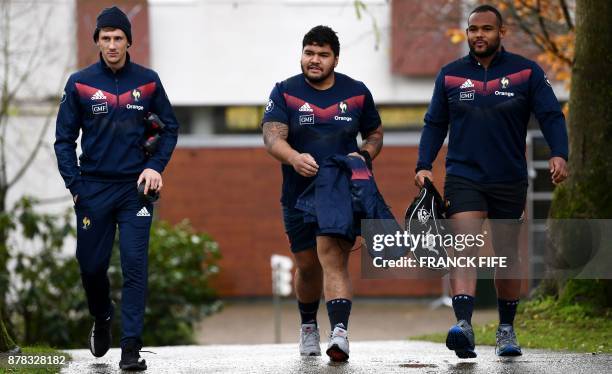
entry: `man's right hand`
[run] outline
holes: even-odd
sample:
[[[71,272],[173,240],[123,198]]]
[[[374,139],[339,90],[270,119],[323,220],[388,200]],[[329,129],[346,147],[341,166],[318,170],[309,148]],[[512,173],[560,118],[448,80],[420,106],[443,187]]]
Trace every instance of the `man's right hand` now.
[[[426,170],[422,169],[424,170],[419,170],[415,176],[415,185],[421,189],[424,185],[424,178],[427,177],[432,183],[434,180],[433,175],[431,171],[430,170]]]
[[[296,154],[292,159],[291,157],[290,163],[296,172],[301,175],[305,177],[312,177],[316,175],[318,171],[318,165],[315,160],[310,154],[306,153]]]

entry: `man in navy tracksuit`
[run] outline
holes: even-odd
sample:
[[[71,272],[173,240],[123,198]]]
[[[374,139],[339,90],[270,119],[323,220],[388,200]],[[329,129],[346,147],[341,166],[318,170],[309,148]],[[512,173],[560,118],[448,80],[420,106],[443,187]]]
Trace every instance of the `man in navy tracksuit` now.
[[[353,243],[344,236],[330,235],[320,231],[316,224],[304,222],[304,213],[296,208],[298,198],[314,180],[320,167],[328,157],[338,155],[362,158],[367,163],[377,156],[382,146],[382,129],[380,117],[375,107],[372,96],[364,84],[334,70],[338,62],[340,45],[335,32],[327,26],[316,26],[304,36],[301,60],[302,73],[277,84],[272,91],[262,120],[265,146],[268,152],[282,163],[283,186],[281,199],[285,228],[296,263],[295,290],[302,322],[299,349],[301,356],[320,355],[319,336],[316,315],[322,291],[325,297],[332,332],[328,346],[327,353],[333,361],[346,361],[349,356],[347,332],[351,304],[352,292],[347,268],[349,251]],[[356,139],[359,132],[365,140],[359,149]]]
[[[111,342],[111,326],[114,314],[114,307],[110,297],[107,273],[116,230],[118,225],[123,278],[122,301],[121,369],[144,370],[147,364],[139,357],[147,286],[147,263],[149,234],[153,211],[152,203],[139,199],[137,187],[141,182],[145,184],[145,195],[149,189],[159,191],[162,187],[162,173],[170,158],[176,143],[178,125],[171,106],[157,74],[153,71],[131,62],[127,49],[132,43],[131,26],[127,16],[117,7],[105,8],[98,16],[94,39],[100,50],[100,61],[71,75],[65,87],[57,119],[55,149],[60,173],[73,197],[77,219],[77,256],[90,313],[95,319],[89,338],[90,350],[94,356],[101,357],[109,350]],[[156,113],[165,124],[156,152],[147,158],[142,148],[145,138],[144,118],[148,112]],[[76,142],[82,130],[81,146],[82,152],[77,163]]]
[[[534,113],[551,151],[549,162],[552,182],[557,185],[567,177],[568,139],[564,117],[546,75],[536,63],[520,56],[505,51],[501,44],[505,31],[500,13],[493,7],[484,4],[471,12],[466,30],[470,51],[468,55],[443,67],[437,77],[432,100],[427,113],[419,147],[419,157],[415,178],[417,185],[422,186],[425,176],[432,180],[432,164],[448,132],[449,140],[446,167],[445,198],[453,228],[460,232],[479,232],[484,218],[491,219],[493,245],[496,255],[508,257],[508,268],[496,268],[495,277],[500,323],[497,333],[496,353],[500,356],[516,356],[522,354],[512,327],[520,294],[519,258],[517,253],[518,225],[494,220],[519,220],[523,213],[527,193],[526,132],[531,113]],[[452,270],[451,283],[454,310],[458,323],[449,330],[446,345],[461,358],[475,357],[475,344],[471,321],[475,295],[476,269],[456,269]],[[474,248],[455,255],[474,255]]]

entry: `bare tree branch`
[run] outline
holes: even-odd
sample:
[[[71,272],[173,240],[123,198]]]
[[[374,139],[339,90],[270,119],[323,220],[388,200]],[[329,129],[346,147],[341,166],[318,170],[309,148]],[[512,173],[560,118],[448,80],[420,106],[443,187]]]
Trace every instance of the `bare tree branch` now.
[[[560,0],[560,5],[569,31],[574,31],[574,25],[570,15],[568,6],[566,0]]]
[[[37,63],[39,64],[42,63],[42,53],[36,53],[40,51],[41,42],[43,42],[47,24],[51,18],[51,15],[53,8],[49,8],[45,17],[45,23],[40,26],[37,33],[36,38],[36,45],[33,49],[23,74],[19,78],[17,83],[11,92],[9,92],[9,104],[11,100],[12,101],[21,87],[27,80],[31,74],[34,70],[35,66],[35,62],[37,58],[41,60]]]
[[[10,10],[8,1],[3,1],[1,9],[4,28],[3,32],[4,38],[4,43],[2,51],[3,60],[6,62],[4,66],[4,74],[2,86],[2,98],[0,106],[0,187],[4,187],[7,181],[6,168],[5,138],[7,125],[8,109],[10,103],[9,98],[9,90],[10,68],[9,60],[10,58],[10,49],[9,45],[10,35]]]
[[[29,54],[29,58],[22,73],[15,69],[17,77],[17,83],[11,88],[9,83],[10,75],[10,63],[5,64],[2,92],[2,105],[0,108],[0,137],[0,186],[7,189],[14,185],[23,175],[35,158],[42,143],[49,126],[50,126],[52,113],[48,114],[46,121],[38,137],[35,147],[21,166],[14,177],[9,181],[6,169],[6,146],[5,141],[8,124],[9,108],[21,88],[28,80],[31,75],[43,62],[43,55],[40,51],[40,46],[44,39],[44,34],[47,25],[50,19],[53,8],[50,7],[45,14],[43,24],[39,25],[36,35],[36,44],[31,50]],[[5,25],[4,33],[5,37],[3,52],[3,57],[6,62],[10,62],[11,55],[10,38],[10,29],[11,11],[9,6],[9,2],[3,2],[3,14]]]
[[[541,13],[538,13],[538,19],[546,45],[548,46],[547,51],[551,52],[558,58],[563,61],[568,65],[571,66],[573,65],[573,61],[567,58],[559,49],[555,41],[551,38],[545,23],[544,19],[541,15]]]
[[[510,10],[512,17],[520,28],[542,52],[549,52],[569,66],[573,66],[573,61],[563,54],[551,37],[546,23],[546,19],[543,17],[540,0],[538,0],[535,7],[529,5],[522,0],[519,0],[521,6],[528,10],[537,20],[538,25],[541,31],[541,35],[533,31],[535,25],[532,25],[526,20],[532,17],[530,17],[521,16],[511,0],[508,4],[508,9]]]
[[[534,32],[531,31],[531,27],[523,19],[518,13],[516,9],[512,4],[509,7],[511,13],[514,20],[516,20],[517,24],[522,31],[528,36],[529,36],[532,41],[542,52],[546,52],[546,47],[539,41]]]
[[[375,40],[375,48],[377,51],[380,45],[381,36],[380,31],[377,20],[374,16],[369,10],[365,3],[360,0],[354,0],[354,6],[358,19],[361,19],[361,10],[367,14],[370,17],[374,34]]]
[[[536,13],[539,26],[543,36],[544,41],[548,46],[553,53],[558,54],[558,49],[556,45],[552,40],[549,34],[544,17],[543,18],[541,7],[541,0],[537,0],[536,4]]]
[[[37,142],[30,153],[27,158],[13,177],[6,185],[7,189],[11,187],[21,179],[25,173],[29,168],[35,159],[39,151],[44,144],[45,135],[52,122],[56,108],[52,107],[46,116],[45,122],[38,136]],[[64,77],[68,70],[67,67],[65,68],[62,75]],[[57,92],[61,88],[61,80]]]
[[[531,12],[533,13],[537,11],[536,8],[530,5],[526,2],[523,0],[519,0],[520,3],[523,8],[527,9]]]
[[[32,10],[35,4],[35,1],[32,1],[27,4],[22,5],[22,9],[23,10],[14,12],[10,15],[12,20],[17,20],[17,19],[30,13],[31,13]]]
[[[55,110],[51,110],[46,117],[45,122],[40,132],[36,143],[33,149],[28,156],[17,172],[10,181],[6,184],[6,188],[10,188],[17,182],[21,179],[36,157],[44,141],[46,133],[52,122],[52,115]]]
[[[34,146],[25,158],[14,175],[9,179],[7,174],[6,141],[9,111],[18,94],[25,88],[33,73],[39,69],[45,62],[50,63],[54,62],[44,52],[45,40],[45,34],[48,24],[52,18],[53,7],[49,7],[43,14],[43,22],[36,22],[37,28],[32,35],[31,32],[28,37],[33,37],[36,41],[33,47],[20,51],[13,51],[10,43],[15,42],[10,35],[11,27],[9,22],[13,19],[9,5],[10,1],[2,1],[2,11],[4,44],[2,50],[2,56],[4,60],[4,77],[2,87],[2,98],[0,110],[0,188],[6,191],[17,183],[25,174],[32,164],[43,147],[48,130],[51,125],[56,107],[52,107],[46,115],[45,120],[36,138]],[[21,54],[23,59],[27,59],[26,64],[11,64],[10,58],[17,58]],[[20,8],[20,17],[33,8],[25,3],[24,8]],[[15,85],[8,80],[12,78],[17,80]],[[67,73],[67,65],[63,72],[62,77]],[[61,90],[61,84],[56,91]],[[15,66],[25,66],[20,68]]]

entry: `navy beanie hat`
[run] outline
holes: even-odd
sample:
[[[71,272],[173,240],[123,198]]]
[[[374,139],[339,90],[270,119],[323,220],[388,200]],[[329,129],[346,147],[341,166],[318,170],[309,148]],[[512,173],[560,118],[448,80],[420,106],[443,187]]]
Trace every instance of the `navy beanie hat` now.
[[[98,41],[99,33],[102,28],[109,27],[116,28],[122,30],[125,34],[130,45],[132,44],[131,24],[126,14],[117,7],[113,5],[113,7],[103,9],[97,17],[96,27],[93,38],[96,43]]]

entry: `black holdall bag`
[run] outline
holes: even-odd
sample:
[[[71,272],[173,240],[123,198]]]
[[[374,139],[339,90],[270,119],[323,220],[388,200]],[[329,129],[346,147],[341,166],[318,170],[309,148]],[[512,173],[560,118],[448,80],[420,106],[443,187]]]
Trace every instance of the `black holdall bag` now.
[[[419,194],[405,212],[405,223],[406,231],[415,239],[418,235],[418,240],[415,246],[409,250],[418,262],[420,258],[429,257],[429,259],[423,259],[426,263],[425,267],[431,269],[449,271],[445,266],[440,266],[440,259],[448,259],[448,253],[442,242],[445,234],[449,234],[442,220],[445,220],[445,211],[443,199],[429,178],[424,178],[424,185],[421,189]]]

